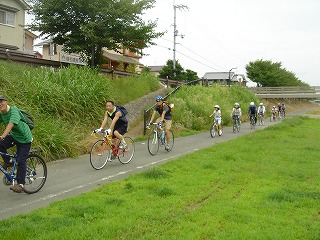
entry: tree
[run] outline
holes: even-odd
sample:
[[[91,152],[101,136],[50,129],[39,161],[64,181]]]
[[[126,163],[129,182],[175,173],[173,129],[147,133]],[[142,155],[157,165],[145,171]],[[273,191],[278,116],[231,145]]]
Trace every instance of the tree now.
[[[273,63],[272,61],[268,60],[261,60],[263,59],[250,62],[246,66],[247,76],[253,81],[264,86],[270,86],[274,87],[279,86],[299,86],[308,85],[297,78],[293,72],[288,71],[284,68],[282,68],[282,63],[280,62]]]
[[[199,79],[196,72],[193,71],[188,69],[185,71],[178,61],[176,61],[175,68],[175,70],[174,71],[173,64],[173,60],[168,60],[166,64],[162,69],[159,74],[159,77],[162,78],[166,78],[168,77],[169,79],[176,80],[187,81]]]
[[[141,17],[144,11],[153,7],[155,0],[96,0],[92,1],[84,0],[30,0],[32,7],[31,12],[34,16],[34,20],[28,27],[32,30],[40,32],[40,36],[51,37],[55,43],[59,44],[64,46],[64,50],[70,52],[77,52],[83,54],[91,64],[92,66],[100,63],[102,58],[102,47],[112,50],[118,51],[123,47],[127,48],[136,53],[148,45],[152,45],[154,39],[162,35],[164,33],[155,32],[156,22],[152,21],[144,22]]]

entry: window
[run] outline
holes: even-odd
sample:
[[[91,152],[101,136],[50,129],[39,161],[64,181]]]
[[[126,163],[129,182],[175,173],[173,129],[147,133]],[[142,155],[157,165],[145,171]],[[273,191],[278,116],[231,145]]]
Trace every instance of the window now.
[[[14,26],[15,24],[15,13],[3,11],[4,10],[0,10],[0,25],[1,23],[4,24]]]

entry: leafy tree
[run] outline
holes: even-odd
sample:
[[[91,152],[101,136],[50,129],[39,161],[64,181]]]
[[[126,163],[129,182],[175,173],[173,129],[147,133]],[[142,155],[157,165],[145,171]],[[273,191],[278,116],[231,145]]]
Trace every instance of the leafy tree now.
[[[162,78],[166,78],[168,77],[169,79],[176,80],[187,81],[194,80],[198,79],[197,73],[193,71],[188,69],[185,71],[178,61],[176,61],[175,68],[175,70],[174,71],[173,64],[173,60],[168,60],[166,64],[162,69],[159,74],[159,77]]]
[[[144,11],[153,7],[155,0],[96,0],[92,1],[84,0],[29,0],[32,7],[31,12],[34,16],[34,20],[29,27],[32,30],[41,32],[39,36],[52,37],[54,42],[64,46],[64,51],[82,53],[92,65],[100,64],[102,57],[102,47],[117,51],[123,46],[136,53],[148,45],[152,45],[154,39],[162,35],[162,33],[155,32],[156,22],[152,21],[144,22],[141,17]]]
[[[288,71],[282,67],[282,63],[280,62],[273,63],[272,61],[268,60],[261,60],[263,59],[250,62],[246,66],[247,75],[251,80],[264,86],[299,86],[308,85],[297,78],[293,72]]]

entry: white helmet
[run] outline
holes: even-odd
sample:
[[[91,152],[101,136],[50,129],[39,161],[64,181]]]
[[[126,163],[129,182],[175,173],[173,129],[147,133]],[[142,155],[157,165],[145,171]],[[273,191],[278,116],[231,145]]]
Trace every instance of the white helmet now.
[[[236,102],[234,105],[235,106],[239,106],[239,103]]]
[[[253,101],[252,103],[251,101],[250,106],[254,106],[255,105]]]
[[[260,106],[263,106],[263,103],[260,103]]]
[[[215,105],[214,108],[219,108],[220,109],[219,105]]]

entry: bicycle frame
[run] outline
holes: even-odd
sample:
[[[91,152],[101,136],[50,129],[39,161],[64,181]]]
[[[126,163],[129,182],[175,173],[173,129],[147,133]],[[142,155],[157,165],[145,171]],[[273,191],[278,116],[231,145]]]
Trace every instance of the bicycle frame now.
[[[114,156],[119,156],[117,155],[121,154],[125,152],[125,150],[119,151],[119,141],[120,140],[116,139],[117,142],[116,145],[112,144],[112,136],[110,133],[108,136],[107,131],[103,130],[102,129],[101,133],[104,133],[103,138],[103,143],[106,143],[110,148]]]
[[[157,123],[153,123],[151,124],[156,126],[155,127],[153,131],[154,132],[157,139],[161,140],[161,137],[164,132],[164,130],[161,125],[160,125]],[[150,129],[150,127],[146,127],[149,129]],[[165,139],[164,140],[165,142]]]
[[[8,154],[9,153],[0,152],[0,154],[1,156],[10,157],[10,159],[13,159],[13,164],[12,168],[11,173],[6,170],[0,165],[0,169],[4,174],[8,180],[8,181],[12,181],[15,180],[14,175],[14,173],[16,165],[16,155]]]

